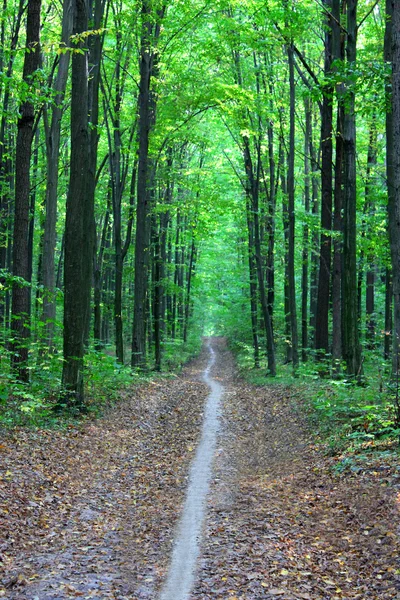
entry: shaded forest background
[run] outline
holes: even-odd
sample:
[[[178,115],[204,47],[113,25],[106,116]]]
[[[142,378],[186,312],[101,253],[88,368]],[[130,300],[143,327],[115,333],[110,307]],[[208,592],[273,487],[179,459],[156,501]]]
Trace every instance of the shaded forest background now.
[[[91,403],[150,370],[173,369],[198,350],[202,333],[227,335],[243,367],[280,379],[293,375],[306,384],[325,379],[321,391],[312,391],[316,406],[329,419],[338,418],[349,434],[365,438],[399,433],[398,384],[400,311],[400,18],[391,1],[325,0],[171,2],[106,0],[4,1],[0,21],[0,296],[1,418],[4,423],[37,421],[55,411],[86,412]]]

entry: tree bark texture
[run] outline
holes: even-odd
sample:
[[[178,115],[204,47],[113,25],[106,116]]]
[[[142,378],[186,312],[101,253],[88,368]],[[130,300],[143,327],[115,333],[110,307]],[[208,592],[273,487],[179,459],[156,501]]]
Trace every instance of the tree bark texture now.
[[[156,55],[154,48],[158,40],[160,32],[160,25],[165,9],[161,9],[157,14],[153,14],[151,1],[143,0],[142,5],[142,26],[140,56],[140,77],[138,107],[139,120],[138,125],[139,131],[137,198],[135,250],[135,272],[134,311],[132,337],[132,350],[131,361],[132,367],[146,367],[146,306],[148,302],[148,277],[150,245],[150,215],[151,193],[151,176],[152,162],[149,156],[149,140],[150,132],[155,122],[156,97],[152,89],[152,78],[154,74]]]
[[[332,195],[333,191],[332,180],[332,162],[333,158],[332,143],[332,130],[333,114],[332,105],[333,85],[329,84],[324,89],[321,118],[321,220],[320,259],[317,298],[315,336],[315,348],[329,353],[329,338],[328,325],[330,286],[331,262],[331,249],[332,241],[331,237],[332,221]],[[332,11],[332,0],[324,0],[323,4],[326,8],[325,49],[324,75],[328,77],[331,75],[333,55],[333,49],[332,30],[333,26]]]
[[[44,336],[46,344],[49,350],[53,350],[54,329],[56,317],[56,303],[55,292],[56,282],[55,259],[58,188],[58,178],[62,116],[64,108],[63,104],[68,75],[70,52],[60,53],[57,75],[54,85],[55,95],[50,124],[48,122],[46,109],[45,118],[46,164],[47,173],[45,205],[45,213],[42,260],[43,305],[42,320],[44,324]],[[63,5],[62,35],[61,40],[64,45],[69,47],[73,24],[73,13],[72,0],[64,0]]]
[[[15,202],[13,244],[13,275],[22,279],[12,285],[12,321],[11,326],[13,338],[11,361],[12,366],[20,380],[29,381],[28,358],[28,342],[30,335],[30,293],[29,244],[30,190],[30,165],[34,130],[35,108],[32,101],[28,98],[20,107],[20,112],[16,145],[15,194]],[[28,7],[26,30],[26,49],[23,71],[23,79],[32,91],[32,80],[40,65],[40,20],[41,0],[29,0]]]
[[[65,236],[64,280],[64,362],[62,379],[65,403],[84,406],[84,390],[83,363],[86,339],[88,329],[93,257],[93,221],[93,199],[88,192],[88,167],[90,159],[88,118],[88,55],[83,41],[78,39],[75,50],[83,50],[83,54],[72,50],[72,80],[71,103],[71,144],[69,189],[67,198]],[[74,36],[88,30],[88,7],[85,0],[74,0]]]
[[[344,169],[343,180],[344,184],[343,199],[343,266],[342,289],[342,331],[343,357],[346,363],[346,369],[348,374],[353,377],[359,377],[361,369],[361,349],[359,341],[359,329],[357,305],[357,257],[356,234],[356,202],[357,198],[356,179],[356,133],[355,110],[355,93],[350,83],[347,87],[346,93],[347,99],[344,117],[343,135],[344,151]],[[356,22],[357,6],[357,0],[349,0],[347,7],[347,33],[346,56],[348,66],[354,68],[356,61],[356,40],[357,26]]]

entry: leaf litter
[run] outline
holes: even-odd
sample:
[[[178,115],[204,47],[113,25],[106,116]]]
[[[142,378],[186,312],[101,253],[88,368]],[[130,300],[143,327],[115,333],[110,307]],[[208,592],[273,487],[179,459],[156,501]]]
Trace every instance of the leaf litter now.
[[[0,596],[12,600],[63,600],[73,597],[124,600],[155,599],[166,576],[176,523],[183,503],[190,461],[199,438],[203,407],[209,390],[199,380],[208,359],[206,352],[176,379],[156,382],[131,391],[104,419],[63,432],[17,430],[0,441]],[[221,338],[212,342],[219,356],[212,375],[225,385],[223,413],[197,576],[190,598],[246,600],[259,599],[334,600],[400,598],[398,557],[400,548],[398,539],[400,475],[394,452],[383,459],[355,460],[351,468],[336,469],[337,459],[327,456],[316,445],[303,418],[284,389],[254,387],[236,378],[232,358]]]

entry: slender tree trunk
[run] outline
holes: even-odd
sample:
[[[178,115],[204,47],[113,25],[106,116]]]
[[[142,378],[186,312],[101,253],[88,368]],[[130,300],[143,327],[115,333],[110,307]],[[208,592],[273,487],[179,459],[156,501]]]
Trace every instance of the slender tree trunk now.
[[[400,66],[400,28],[399,15],[396,14],[397,35],[395,40],[396,46],[396,56],[397,80],[395,81],[393,58],[394,49],[392,45],[394,10],[394,0],[386,0],[385,7],[385,18],[384,61],[392,65],[392,75],[391,80],[385,87],[386,105],[386,171],[388,202],[388,228],[392,268],[386,268],[385,305],[385,324],[384,357],[389,359],[391,342],[393,338],[392,365],[392,375],[396,374],[398,369],[397,364],[397,358],[399,346],[399,335],[393,336],[393,311],[392,307],[393,301],[393,275],[392,270],[397,269],[396,277],[397,281],[396,286],[398,292],[400,289],[400,231],[396,230],[395,212],[396,202],[400,205],[400,194],[396,199],[395,192],[395,169],[399,167],[399,157],[395,152],[399,150],[400,141],[398,140],[395,148],[394,139],[394,101],[397,101],[396,116],[400,119],[400,93],[399,88],[392,96],[392,86],[396,83],[400,85],[398,70]],[[400,336],[400,316],[396,322],[397,330]],[[398,137],[400,137],[400,133],[396,132]]]
[[[131,361],[132,367],[146,367],[146,306],[148,299],[148,275],[150,246],[150,227],[151,179],[151,162],[149,158],[149,135],[155,121],[156,97],[151,88],[157,57],[155,49],[160,32],[161,21],[165,11],[165,6],[155,15],[152,10],[152,3],[148,0],[142,0],[142,25],[140,59],[140,77],[138,107],[139,123],[138,174],[135,250],[135,289],[132,340],[132,356]]]
[[[274,252],[275,246],[275,222],[276,200],[276,189],[277,185],[276,178],[276,170],[274,154],[274,135],[273,122],[269,121],[267,134],[268,138],[268,153],[269,175],[268,213],[267,218],[268,251],[267,256],[266,278],[267,284],[268,307],[271,318],[271,323],[273,328],[274,297],[275,293]],[[269,89],[270,97],[270,108],[272,114],[273,102],[273,88],[271,84]]]
[[[385,271],[385,316],[384,339],[384,356],[385,360],[389,360],[390,358],[391,341],[392,337],[393,317],[393,292],[392,283],[391,270],[388,266]]]
[[[18,121],[18,130],[16,146],[15,197],[14,230],[13,239],[13,275],[24,280],[24,284],[14,283],[12,291],[12,321],[11,325],[13,338],[11,360],[12,366],[20,380],[29,381],[28,358],[28,342],[30,335],[30,297],[29,286],[31,280],[29,270],[29,218],[30,196],[30,164],[34,131],[34,125],[35,111],[33,103],[28,99],[20,107],[20,115]],[[23,75],[24,82],[32,89],[34,75],[40,65],[40,20],[41,0],[29,0],[26,30],[26,51],[24,60]]]
[[[375,275],[376,271],[374,249],[372,245],[366,252],[367,265],[366,278],[366,296],[365,300],[366,318],[366,338],[369,349],[373,349],[375,345]],[[366,183],[365,190],[365,213],[369,218],[375,213],[375,205],[373,197],[373,190],[376,178],[375,171],[377,163],[377,135],[376,116],[374,113],[371,125],[367,161]],[[369,240],[369,233],[372,227],[367,223],[365,224],[366,230],[366,236]]]
[[[111,207],[111,203],[110,192],[109,195],[105,215],[98,250],[96,253],[94,263],[94,315],[94,323],[93,327],[95,348],[98,352],[103,347],[101,329],[101,303],[103,280],[103,270],[104,254],[106,249],[107,239],[109,233],[110,225],[109,223]]]
[[[295,92],[294,69],[294,54],[293,45],[290,45],[287,50],[288,54],[289,70],[290,103],[289,114],[289,120],[290,124],[289,131],[288,179],[288,238],[288,282],[289,302],[291,333],[292,359],[294,371],[298,366],[299,362],[298,351],[298,337],[297,314],[296,296],[295,273],[295,179],[294,175],[295,153]]]
[[[88,57],[84,42],[79,41],[76,47],[84,52],[72,52],[71,129],[70,177],[66,211],[64,277],[64,328],[63,401],[78,408],[84,408],[84,386],[83,361],[90,314],[89,310],[93,260],[93,251],[92,234],[93,198],[89,192],[89,182],[88,167],[90,159],[88,116]],[[88,30],[88,14],[86,0],[74,0],[74,19],[73,34],[79,34]]]
[[[329,353],[329,334],[328,327],[330,278],[331,272],[331,257],[332,201],[332,161],[333,157],[332,146],[332,126],[333,118],[332,105],[333,85],[329,84],[324,87],[321,120],[321,151],[322,155],[321,170],[321,192],[322,196],[321,209],[321,223],[320,258],[317,301],[315,336],[315,348],[324,352]],[[332,0],[324,0],[323,4],[326,9],[325,44],[325,55],[324,74],[329,79],[332,69],[332,29],[333,25],[332,12]]]
[[[265,330],[267,349],[268,373],[271,377],[276,375],[276,365],[274,341],[271,320],[268,308],[268,302],[265,287],[261,249],[259,217],[258,192],[258,178],[254,178],[253,165],[250,150],[250,146],[249,139],[243,135],[244,155],[244,161],[246,174],[247,190],[247,197],[250,199],[254,222],[254,246],[258,280],[258,285],[260,296],[261,307]],[[260,169],[257,165],[257,175]],[[258,163],[261,157],[258,156]]]
[[[250,301],[251,321],[253,345],[254,357],[254,365],[256,369],[260,367],[259,358],[258,322],[257,291],[257,272],[254,248],[254,222],[250,206],[249,198],[246,198],[246,209],[248,233],[248,252],[249,274],[250,296]]]
[[[309,271],[309,228],[307,220],[310,212],[311,185],[310,176],[310,140],[312,133],[312,117],[310,103],[310,99],[305,99],[305,126],[304,149],[304,207],[306,220],[303,227],[303,240],[302,263],[302,361],[307,362],[308,338],[308,293]]]
[[[287,178],[285,160],[285,156],[283,140],[281,140],[279,152],[280,162],[281,189],[282,191],[282,218],[284,238],[284,261],[285,265],[284,270],[284,314],[285,336],[285,353],[286,357],[285,362],[288,363],[292,361],[291,327],[290,314],[289,291],[289,274],[288,270],[289,266],[289,240],[288,193]]]
[[[19,0],[18,7],[14,16],[11,34],[10,55],[6,71],[0,126],[0,179],[3,189],[0,194],[0,269],[10,270],[11,266],[13,214],[12,198],[14,190],[14,180],[13,165],[11,157],[14,144],[11,140],[10,126],[8,116],[10,96],[10,84],[12,80],[15,52],[18,42],[22,19],[26,7],[24,0]],[[8,289],[5,294],[5,300],[0,299],[0,325],[8,326],[10,315],[10,295]],[[6,21],[4,17],[1,22],[1,48],[4,48],[5,26]],[[3,0],[4,15],[7,9],[7,1]],[[1,72],[4,68],[2,53],[1,58]],[[0,283],[4,285],[6,280],[0,277]],[[0,90],[4,87],[0,82]]]
[[[311,347],[315,348],[315,338],[316,316],[317,304],[319,255],[319,233],[314,228],[314,233],[312,234],[311,251],[310,296],[310,323],[311,337],[310,341]],[[314,219],[317,219],[319,212],[319,179],[320,181],[318,154],[313,141],[313,135],[311,135],[310,155],[311,159],[312,179],[312,201],[311,212]]]
[[[335,166],[334,201],[334,211],[333,226],[335,233],[333,244],[332,287],[332,358],[334,372],[339,372],[342,355],[341,302],[342,270],[342,205],[343,183],[344,129],[344,85],[339,83],[336,87],[337,106]],[[332,14],[333,18],[332,29],[333,56],[344,61],[344,38],[341,34],[340,26],[341,20],[341,4],[340,0],[332,0]],[[344,11],[346,3],[342,3]]]
[[[355,113],[355,94],[354,89],[350,84],[347,88],[347,100],[344,118],[343,134],[344,140],[344,174],[343,179],[344,183],[343,202],[343,267],[342,290],[342,329],[343,357],[346,363],[347,374],[359,378],[361,370],[361,349],[359,339],[359,325],[357,315],[357,257],[356,234],[356,202],[357,198],[356,181],[356,136]],[[346,52],[347,62],[350,68],[354,68],[356,63],[356,41],[357,25],[356,20],[357,0],[348,0],[347,11],[347,37]]]
[[[194,276],[196,263],[196,259],[197,249],[195,244],[194,233],[192,235],[192,241],[189,256],[188,268],[187,277],[187,287],[185,296],[184,311],[184,323],[183,340],[186,344],[188,336],[189,324],[191,301],[191,295],[192,281]]]
[[[42,320],[44,324],[44,337],[49,351],[54,351],[54,331],[56,316],[56,309],[55,286],[56,282],[55,259],[58,189],[58,179],[60,148],[61,130],[64,96],[67,82],[70,57],[70,52],[60,53],[57,75],[54,86],[55,98],[54,98],[50,125],[47,116],[47,107],[44,114],[47,170],[45,208],[42,262],[43,304]],[[73,23],[72,0],[63,0],[63,13],[61,43],[69,47]]]

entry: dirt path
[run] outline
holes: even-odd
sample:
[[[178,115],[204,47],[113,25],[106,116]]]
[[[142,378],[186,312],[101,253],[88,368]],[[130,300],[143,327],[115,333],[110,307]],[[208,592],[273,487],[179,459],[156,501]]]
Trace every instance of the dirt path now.
[[[220,406],[224,388],[208,374],[215,363],[216,355],[210,341],[207,346],[210,352],[210,360],[204,374],[204,382],[211,388],[205,407],[201,438],[196,450],[196,454],[191,465],[186,497],[175,540],[171,562],[166,580],[160,596],[161,600],[186,600],[194,584],[195,572],[202,542],[202,531],[208,493],[212,474],[215,451],[220,422]]]
[[[110,413],[106,419],[66,432],[17,432],[0,441],[0,596],[12,600],[63,600],[73,597],[124,600],[157,599],[165,582],[172,553],[172,544],[188,484],[189,467],[199,442],[208,387],[200,380],[208,361],[207,351],[178,378],[141,387]],[[312,443],[305,425],[284,393],[277,388],[255,388],[235,379],[232,359],[223,340],[212,340],[218,359],[210,374],[224,386],[221,426],[216,448],[201,553],[190,599],[302,599],[306,600],[367,599],[386,600],[400,597],[397,579],[399,571],[398,505],[400,471],[393,455],[360,461],[354,460],[350,468],[335,474],[335,459],[325,457]]]

